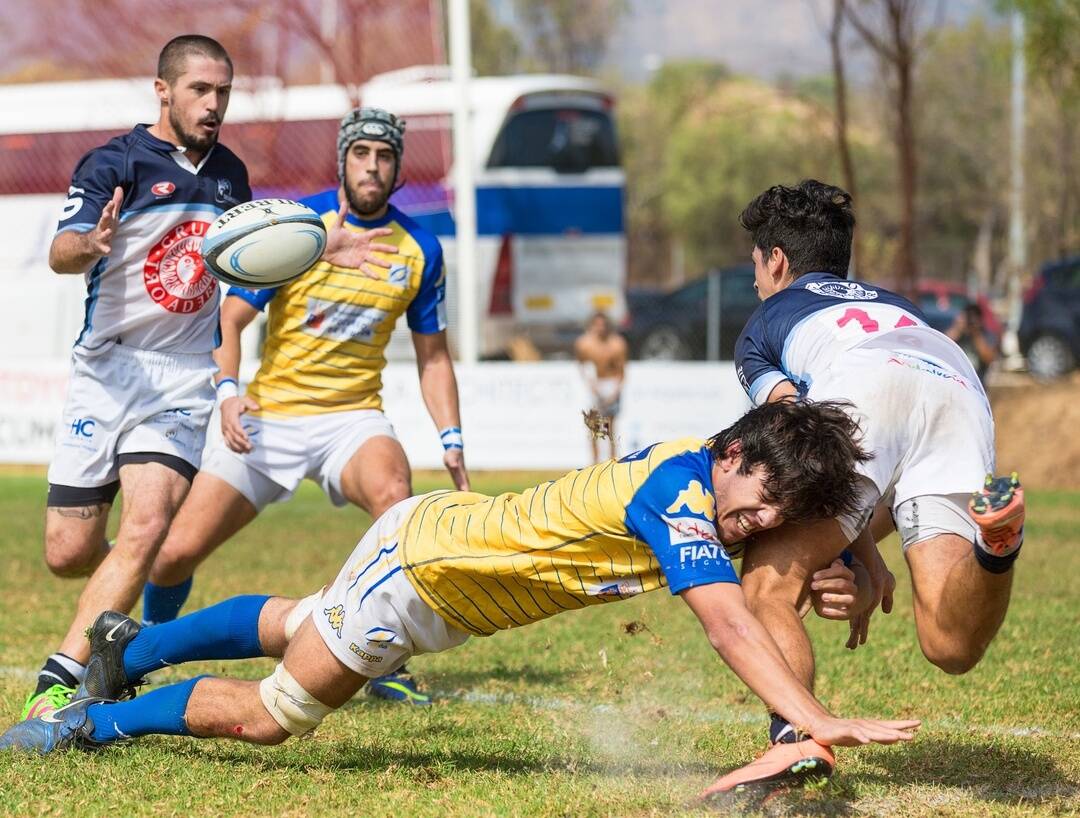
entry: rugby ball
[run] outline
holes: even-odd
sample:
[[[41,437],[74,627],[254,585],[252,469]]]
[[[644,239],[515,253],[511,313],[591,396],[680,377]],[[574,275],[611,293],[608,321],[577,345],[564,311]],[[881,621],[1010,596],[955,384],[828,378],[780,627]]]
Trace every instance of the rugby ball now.
[[[317,262],[325,249],[327,238],[325,226],[319,215],[304,205],[288,199],[272,198],[247,202],[227,210],[213,222],[202,241],[201,251],[206,269],[217,278],[227,283],[249,288],[263,288],[280,286],[300,276]]]

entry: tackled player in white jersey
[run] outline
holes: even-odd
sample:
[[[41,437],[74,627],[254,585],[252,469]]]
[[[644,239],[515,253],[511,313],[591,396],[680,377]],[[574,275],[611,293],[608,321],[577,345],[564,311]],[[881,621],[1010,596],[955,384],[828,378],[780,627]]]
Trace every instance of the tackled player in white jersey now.
[[[978,662],[1001,625],[1008,606],[1014,566],[1023,540],[1024,502],[1017,476],[994,479],[994,429],[989,401],[967,356],[950,338],[928,326],[917,307],[906,299],[871,283],[846,280],[854,223],[850,196],[839,188],[809,179],[794,187],[774,186],[752,200],[739,221],[752,236],[756,288],[763,301],[737,340],[735,355],[739,376],[754,404],[797,399],[850,401],[872,459],[860,464],[862,500],[858,512],[796,529],[788,526],[754,536],[747,544],[742,576],[750,607],[771,632],[798,678],[813,690],[815,660],[798,611],[845,545],[867,571],[872,588],[867,605],[852,618],[851,649],[865,641],[869,618],[879,602],[888,613],[895,581],[874,545],[895,526],[911,573],[916,630],[924,656],[949,674],[965,673]],[[774,714],[770,731],[771,749],[756,762],[720,780],[717,790],[788,781],[808,757],[829,753],[783,718]]]

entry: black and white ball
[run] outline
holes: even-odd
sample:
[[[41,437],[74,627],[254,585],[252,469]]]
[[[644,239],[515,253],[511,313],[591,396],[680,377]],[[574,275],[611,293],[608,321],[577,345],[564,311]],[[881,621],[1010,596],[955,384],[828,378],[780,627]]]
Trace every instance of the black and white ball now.
[[[326,247],[327,235],[323,221],[317,213],[304,205],[288,199],[273,198],[250,201],[232,208],[217,218],[204,236],[201,251],[206,268],[217,278],[227,283],[254,289],[279,286],[299,277],[318,261]]]

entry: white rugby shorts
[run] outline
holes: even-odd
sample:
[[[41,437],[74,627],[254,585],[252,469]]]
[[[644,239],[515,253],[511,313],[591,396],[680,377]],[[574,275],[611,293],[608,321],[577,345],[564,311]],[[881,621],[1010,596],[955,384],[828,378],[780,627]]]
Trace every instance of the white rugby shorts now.
[[[413,655],[439,652],[461,645],[470,635],[454,627],[422,600],[400,566],[397,537],[421,497],[412,497],[395,504],[375,522],[360,541],[329,588],[299,604],[310,606],[316,628],[329,649],[344,664],[359,674],[372,678],[388,674],[399,668]]]
[[[205,441],[206,427],[216,400],[210,375],[217,369],[210,353],[164,353],[113,344],[101,350],[87,351],[80,348],[73,349],[71,376],[62,417],[56,433],[54,454],[48,473],[49,484],[86,488],[103,487],[118,480],[118,455],[156,453],[177,457],[198,469]]]
[[[242,422],[253,447],[250,453],[237,453],[229,448],[222,435],[219,422],[213,422],[202,470],[218,477],[231,485],[260,511],[271,503],[285,501],[292,497],[303,479],[308,478],[319,484],[335,506],[342,506],[348,503],[342,492],[340,480],[343,469],[356,451],[369,439],[376,436],[396,437],[392,424],[382,411],[370,409],[297,416],[261,414],[243,416]]]
[[[945,498],[968,494],[980,488],[986,475],[995,469],[994,426],[989,403],[974,373],[961,373],[911,355],[874,349],[849,351],[843,362],[810,385],[807,397],[812,400],[841,399],[855,404],[853,413],[863,434],[862,447],[875,456],[857,469],[865,478],[862,488],[862,513],[838,519],[849,541],[858,535],[879,499],[887,496],[895,519],[900,508],[914,498]],[[967,536],[966,527],[957,522],[949,532]],[[942,520],[957,519],[947,513]]]

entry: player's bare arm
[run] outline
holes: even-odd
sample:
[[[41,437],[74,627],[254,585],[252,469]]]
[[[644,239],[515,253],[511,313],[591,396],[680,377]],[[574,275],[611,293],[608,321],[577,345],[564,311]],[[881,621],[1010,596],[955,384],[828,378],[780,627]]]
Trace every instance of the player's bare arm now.
[[[778,646],[746,606],[740,587],[733,583],[713,583],[684,590],[680,595],[699,619],[714,649],[748,687],[773,710],[781,714],[823,744],[849,746],[873,742],[886,744],[910,740],[921,723],[917,720],[842,719],[830,714],[796,678],[789,669]]]
[[[239,394],[238,388],[241,351],[240,339],[243,329],[253,321],[258,314],[258,310],[239,297],[227,297],[222,305],[220,315],[221,343],[214,353],[214,358],[219,370],[215,380],[218,392],[223,438],[233,451],[244,453],[250,452],[253,447],[242,423],[242,417],[246,412],[258,410],[258,405],[250,396]]]
[[[413,332],[412,337],[416,353],[421,392],[430,416],[439,430],[457,429],[457,436],[449,443],[451,436],[444,438],[444,463],[457,489],[469,491],[470,485],[464,461],[460,430],[461,426],[457,384],[445,332],[426,334]]]
[[[99,259],[110,254],[112,250],[112,243],[119,225],[119,215],[124,195],[123,189],[118,186],[114,189],[112,198],[105,206],[95,227],[87,232],[69,230],[59,234],[54,238],[49,250],[49,265],[57,274],[82,274]]]
[[[388,269],[392,266],[388,259],[378,257],[375,253],[394,254],[399,250],[397,246],[377,241],[380,237],[390,236],[394,232],[389,228],[382,227],[364,231],[349,230],[346,226],[346,218],[349,212],[349,203],[346,198],[342,203],[336,221],[327,234],[327,244],[321,259],[337,267],[349,269],[358,269],[370,278],[377,279],[381,278],[377,268]]]

